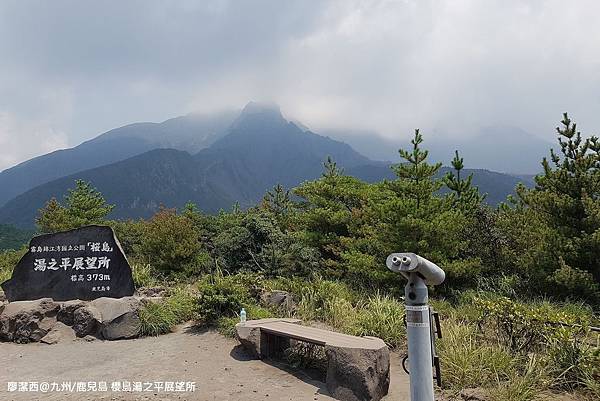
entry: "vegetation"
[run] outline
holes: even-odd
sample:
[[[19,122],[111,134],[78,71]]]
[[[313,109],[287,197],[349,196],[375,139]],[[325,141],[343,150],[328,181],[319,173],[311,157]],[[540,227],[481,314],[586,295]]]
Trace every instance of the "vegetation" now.
[[[133,265],[134,280],[139,287],[166,284],[175,288],[163,302],[148,304],[141,315],[144,334],[152,335],[168,332],[178,323],[193,317],[230,335],[243,307],[251,319],[273,316],[293,316],[351,334],[378,336],[400,352],[405,346],[402,295],[405,280],[385,269],[385,259],[391,251],[413,251],[439,264],[447,273],[446,283],[432,290],[433,302],[442,315],[444,336],[439,345],[445,389],[451,396],[468,387],[478,387],[494,400],[530,400],[551,391],[570,391],[591,399],[600,396],[600,338],[589,327],[600,326],[600,143],[596,137],[583,138],[566,114],[558,131],[559,153],[552,151],[534,188],[517,187],[517,195],[495,209],[482,203],[485,197],[462,172],[464,162],[457,151],[451,163],[454,170],[439,179],[440,164],[430,164],[421,133],[416,130],[410,150],[400,150],[400,162],[393,167],[396,179],[370,184],[344,174],[333,160],[326,160],[322,177],[289,190],[278,185],[267,193],[260,205],[243,211],[237,205],[230,211],[207,216],[192,204],[179,211],[162,208],[148,221],[105,221],[111,208],[89,184],[78,181],[63,205],[52,199],[41,212],[37,222],[41,232],[51,232],[91,224],[109,224],[115,229]],[[263,303],[261,294],[275,290],[288,291],[295,302],[276,307]],[[6,278],[23,251],[7,251],[0,255],[0,276]]]
[[[193,319],[197,317],[196,299],[187,288],[175,287],[165,299],[158,302],[148,302],[140,311],[141,331],[143,335],[154,336],[170,332],[176,325]]]
[[[21,248],[22,246],[27,244],[34,233],[32,230],[25,230],[19,229],[13,226],[0,224],[0,251],[12,249],[12,250]]]
[[[50,233],[68,230],[87,225],[104,223],[106,217],[114,207],[113,205],[108,205],[100,193],[89,183],[77,179],[75,188],[69,190],[67,195],[65,196],[64,205],[60,203],[54,198],[50,199],[45,206],[40,212],[36,221],[39,231],[43,233]]]

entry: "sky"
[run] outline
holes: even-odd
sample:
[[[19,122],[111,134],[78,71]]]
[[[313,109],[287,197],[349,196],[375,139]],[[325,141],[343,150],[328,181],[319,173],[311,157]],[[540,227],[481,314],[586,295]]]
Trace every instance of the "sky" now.
[[[250,100],[277,102],[286,116],[300,121],[313,130],[340,129],[367,130],[389,138],[409,137],[416,126],[431,136],[468,137],[482,127],[498,125],[519,127],[532,134],[551,140],[563,112],[568,111],[585,134],[600,133],[600,26],[597,22],[600,3],[595,1],[400,0],[396,1],[310,0],[165,1],[3,0],[0,5],[0,170],[56,149],[74,146],[112,128],[139,121],[159,121],[192,112],[211,112],[233,108],[240,109]]]

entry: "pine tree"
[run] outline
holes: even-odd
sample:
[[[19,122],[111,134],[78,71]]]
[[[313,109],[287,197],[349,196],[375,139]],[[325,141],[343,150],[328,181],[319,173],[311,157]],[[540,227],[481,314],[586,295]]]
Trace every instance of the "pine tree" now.
[[[423,150],[420,146],[423,142],[423,138],[418,129],[416,129],[414,137],[410,143],[413,145],[412,150],[399,149],[399,153],[405,162],[391,166],[399,179],[393,182],[392,189],[403,196],[409,197],[415,201],[415,211],[418,212],[425,201],[432,197],[435,192],[441,188],[442,183],[434,177],[441,167],[441,163],[430,164],[427,162],[428,150]]]
[[[458,150],[455,150],[455,156],[451,163],[452,166],[456,172],[447,172],[443,180],[446,186],[452,191],[450,196],[455,204],[466,211],[473,211],[484,200],[485,196],[479,193],[479,189],[472,184],[473,173],[471,174],[465,179],[461,179],[461,172],[464,167],[464,163],[463,158],[459,156]]]
[[[337,167],[337,163],[335,162],[331,156],[328,156],[326,161],[323,164],[325,172],[321,175],[324,177],[328,177],[332,178],[340,176],[344,175],[343,174],[343,169]]]
[[[262,206],[266,209],[273,213],[278,217],[286,215],[289,213],[292,207],[293,203],[290,198],[290,191],[285,189],[281,184],[277,184],[272,190],[267,192],[263,198]]]
[[[600,210],[600,143],[596,135],[584,139],[577,129],[577,125],[564,113],[561,127],[556,128],[560,150],[559,154],[551,149],[550,160],[544,158],[542,162],[544,173],[536,178],[536,187],[530,190],[522,186],[517,189],[519,199],[525,207],[530,208],[541,215],[552,230],[555,230],[562,239],[562,249],[556,250],[564,260],[561,264],[563,270],[567,266],[588,271],[600,282],[600,261],[597,256],[600,252],[600,214],[596,212]]]
[[[95,224],[100,224],[104,222],[107,215],[113,210],[114,206],[107,204],[102,194],[95,189],[91,184],[82,180],[77,180],[75,189],[70,189],[65,197],[66,208],[69,215],[75,225],[80,226]]]
[[[40,209],[36,222],[40,231],[45,233],[49,233],[67,230],[93,224],[105,224],[107,216],[115,206],[107,204],[101,193],[91,186],[91,184],[81,180],[77,180],[75,189],[69,189],[65,199],[64,206],[54,198],[49,201],[43,209]]]

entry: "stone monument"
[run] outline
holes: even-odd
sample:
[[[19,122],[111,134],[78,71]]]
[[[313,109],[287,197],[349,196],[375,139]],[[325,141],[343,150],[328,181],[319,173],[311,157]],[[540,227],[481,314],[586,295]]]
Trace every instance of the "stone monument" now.
[[[78,300],[91,300],[102,297],[119,298],[133,295],[135,290],[130,265],[111,227],[93,225],[67,231],[34,237],[30,242],[28,250],[18,263],[10,279],[0,284],[9,302],[50,298],[56,301]]]

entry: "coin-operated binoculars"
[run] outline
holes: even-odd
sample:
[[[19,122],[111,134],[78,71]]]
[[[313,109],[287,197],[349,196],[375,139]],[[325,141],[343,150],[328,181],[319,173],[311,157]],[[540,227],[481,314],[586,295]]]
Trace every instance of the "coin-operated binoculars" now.
[[[439,285],[445,280],[445,273],[440,267],[428,260],[413,253],[393,253],[386,259],[386,265],[391,271],[398,272],[408,279],[405,289],[406,320],[408,343],[408,358],[410,377],[410,387],[411,401],[434,401],[432,362],[437,363],[437,358],[434,358],[434,331],[432,327],[432,318],[428,302],[428,292],[427,285]],[[436,368],[438,380],[440,376],[439,369]],[[439,325],[436,331],[439,332]]]

